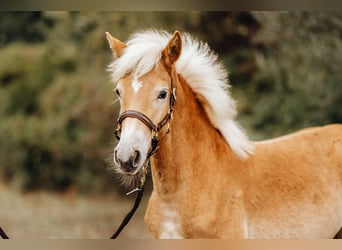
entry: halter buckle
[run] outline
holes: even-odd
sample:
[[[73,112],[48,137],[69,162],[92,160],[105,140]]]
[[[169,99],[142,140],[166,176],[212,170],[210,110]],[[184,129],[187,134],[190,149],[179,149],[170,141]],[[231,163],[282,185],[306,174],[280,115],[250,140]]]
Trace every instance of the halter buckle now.
[[[149,153],[149,157],[151,156],[158,151],[159,147],[159,142],[158,131],[152,130],[152,134],[151,147],[151,152]]]

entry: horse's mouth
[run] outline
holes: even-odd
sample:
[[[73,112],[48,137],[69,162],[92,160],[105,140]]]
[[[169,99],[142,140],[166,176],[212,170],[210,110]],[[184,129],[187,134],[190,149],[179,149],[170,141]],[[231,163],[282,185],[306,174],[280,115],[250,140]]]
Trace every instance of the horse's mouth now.
[[[122,174],[124,175],[133,176],[131,177],[135,176],[138,176],[140,172],[140,170],[136,169],[135,171],[131,172],[122,171]]]
[[[137,187],[141,181],[142,176],[144,175],[142,170],[143,168],[142,166],[131,171],[124,170],[118,166],[117,166],[115,170],[119,179],[123,185],[129,188]]]
[[[143,166],[141,166],[135,167],[131,166],[128,171],[126,166],[125,168],[124,168],[120,166],[117,166],[118,172],[122,175],[126,176],[135,177],[139,176],[141,173],[141,169],[142,171]]]

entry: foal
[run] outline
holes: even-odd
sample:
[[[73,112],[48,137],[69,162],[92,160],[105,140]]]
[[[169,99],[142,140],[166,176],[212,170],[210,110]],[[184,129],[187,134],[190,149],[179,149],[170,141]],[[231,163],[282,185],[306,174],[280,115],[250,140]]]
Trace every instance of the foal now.
[[[342,226],[342,125],[332,125],[307,129],[272,140],[257,142],[250,142],[234,119],[236,114],[235,103],[229,94],[226,72],[214,53],[208,48],[207,44],[200,42],[188,35],[172,34],[151,30],[134,34],[126,44],[106,33],[109,44],[116,59],[110,66],[113,79],[117,84],[116,89],[121,105],[121,113],[120,126],[121,138],[114,152],[114,160],[117,166],[116,170],[126,185],[133,184],[140,174],[150,156],[153,187],[145,218],[146,225],[153,238],[333,238]],[[151,152],[159,149],[153,156]]]

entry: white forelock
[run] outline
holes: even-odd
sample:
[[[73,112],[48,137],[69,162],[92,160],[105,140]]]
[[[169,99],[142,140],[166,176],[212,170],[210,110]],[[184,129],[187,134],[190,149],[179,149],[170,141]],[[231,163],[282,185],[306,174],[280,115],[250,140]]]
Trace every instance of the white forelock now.
[[[217,55],[212,52],[207,44],[197,40],[188,34],[182,34],[182,51],[180,56],[176,63],[176,70],[187,82],[197,96],[214,127],[218,129],[232,149],[241,158],[246,159],[253,151],[253,146],[245,134],[235,120],[236,112],[235,102],[230,95],[229,90],[228,73],[218,59]],[[127,45],[121,57],[114,61],[109,67],[115,83],[128,72],[132,72],[138,77],[147,73],[161,60],[161,53],[167,44],[172,35],[164,31],[149,30],[141,32],[135,33],[126,44]]]

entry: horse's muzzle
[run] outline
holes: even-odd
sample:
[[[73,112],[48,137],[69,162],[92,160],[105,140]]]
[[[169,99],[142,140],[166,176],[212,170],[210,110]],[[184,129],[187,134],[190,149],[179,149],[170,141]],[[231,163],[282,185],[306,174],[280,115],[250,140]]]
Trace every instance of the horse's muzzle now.
[[[141,153],[137,150],[136,150],[126,159],[121,158],[123,157],[118,156],[118,152],[116,149],[114,152],[114,161],[115,163],[120,169],[123,174],[135,175],[138,174],[139,171],[138,170],[141,164]]]

